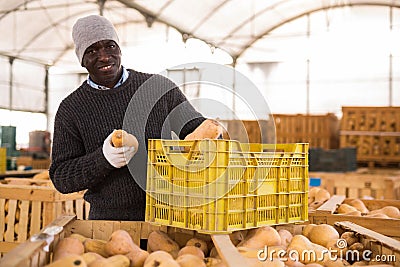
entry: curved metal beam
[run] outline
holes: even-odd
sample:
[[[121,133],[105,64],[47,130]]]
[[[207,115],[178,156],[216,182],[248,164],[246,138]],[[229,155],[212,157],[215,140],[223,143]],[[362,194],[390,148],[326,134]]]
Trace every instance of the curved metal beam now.
[[[323,10],[329,9],[332,8],[339,8],[349,6],[382,6],[389,7],[400,8],[400,3],[396,4],[392,2],[392,4],[388,4],[376,2],[360,2],[358,3],[345,4],[341,4],[329,5],[324,7],[318,8],[301,13],[291,17],[271,27],[260,34],[256,36],[241,49],[237,54],[233,55],[233,57],[237,59],[238,58],[243,55],[244,52],[248,49],[256,42],[275,29],[287,23],[295,20],[309,14]]]
[[[151,11],[143,7],[142,6],[128,0],[115,0],[125,5],[127,7],[132,8],[136,10],[146,17],[150,17],[155,20],[156,20],[161,23],[171,27],[175,29],[183,35],[185,34],[188,38],[195,38],[203,41],[216,47],[214,43],[199,36],[198,36],[192,32],[189,32],[185,30],[180,28],[180,27],[165,20],[159,18],[159,14],[154,13]]]
[[[229,0],[225,0],[204,16],[204,18],[192,28],[191,32],[196,32],[198,28],[199,28],[208,20],[214,15],[216,14],[216,11],[220,9],[229,2]]]
[[[48,26],[44,28],[29,40],[28,40],[22,48],[17,51],[17,55],[18,55],[22,52],[33,42],[41,36],[50,29],[54,28],[55,27],[66,20],[70,19],[72,17],[71,15],[64,18],[57,21],[58,22],[53,23]],[[85,13],[87,10],[80,12],[74,14],[74,15],[81,14]]]

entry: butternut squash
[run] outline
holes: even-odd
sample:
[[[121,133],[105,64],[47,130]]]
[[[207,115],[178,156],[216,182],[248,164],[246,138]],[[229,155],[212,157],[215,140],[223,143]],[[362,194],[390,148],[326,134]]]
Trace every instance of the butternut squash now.
[[[48,180],[50,179],[49,175],[49,171],[47,170],[36,174],[32,177],[32,179],[37,180]]]
[[[344,203],[343,203],[338,206],[337,211],[340,214],[345,214],[351,212],[357,211],[358,210],[354,207],[348,204]]]
[[[336,256],[339,258],[342,256],[340,255],[345,255],[345,254],[348,249],[348,247],[347,246],[343,248],[338,246],[338,240],[340,239],[332,239],[326,243],[326,248],[331,250],[331,255]]]
[[[94,252],[102,256],[103,257],[108,257],[109,255],[106,251],[105,247],[107,243],[108,242],[103,240],[93,239],[88,238],[82,243],[84,244],[85,252]]]
[[[277,253],[280,251],[285,251],[286,249],[282,246],[268,246],[268,250],[267,251],[263,250],[261,257],[264,257],[269,259],[271,258],[275,258],[279,256]],[[256,248],[237,247],[238,252],[243,256],[247,258],[258,258],[260,249]],[[263,253],[268,253],[268,255],[266,255]]]
[[[56,260],[51,263],[47,265],[44,266],[46,267],[87,267],[87,265],[84,260],[80,255],[73,255],[71,254],[60,259]]]
[[[353,211],[342,214],[342,215],[351,216],[362,216],[363,214],[358,210],[354,211]]]
[[[350,246],[349,245],[349,250],[353,251],[358,250],[356,251],[362,252],[364,249],[364,245],[362,243],[356,242],[354,243]]]
[[[69,236],[69,237],[78,239],[80,242],[84,243],[84,241],[88,238],[82,235],[77,233],[74,233]]]
[[[314,226],[316,226],[316,224],[309,224],[305,226],[302,231],[302,235],[306,236],[307,238],[309,235],[309,234]]]
[[[258,248],[262,249],[266,246],[276,246],[281,244],[281,239],[279,234],[276,229],[270,226],[264,226],[259,228],[251,229],[248,233],[248,234],[245,239],[245,240],[238,244],[238,246],[252,248]]]
[[[331,196],[330,194],[326,189],[320,188],[321,189],[317,191],[314,197],[314,202],[324,202],[328,200],[328,198],[329,200]]]
[[[223,261],[220,259],[210,257],[206,257],[204,261],[207,267],[226,267]]]
[[[104,246],[104,251],[110,256],[122,254],[122,255],[127,254],[132,251],[137,250],[138,246],[134,243],[131,237],[127,231],[119,229],[119,230],[114,231],[111,235],[109,239]]]
[[[236,246],[245,239],[245,231],[236,231],[229,234],[229,236],[231,241],[234,246]]]
[[[309,203],[314,201],[315,200],[315,196],[317,192],[322,188],[318,187],[311,187],[309,190],[308,196],[311,201],[309,201]]]
[[[174,256],[174,259],[176,256],[180,249],[179,245],[164,232],[159,230],[158,230],[151,232],[148,237],[148,245],[151,251],[154,251],[163,250],[169,253]]]
[[[100,259],[104,259],[105,258],[100,255],[94,252],[87,252],[83,254],[82,253],[82,258],[83,258],[85,262],[88,266],[93,262]]]
[[[199,248],[195,246],[186,246],[182,248],[181,248],[178,253],[177,255],[178,257],[182,255],[189,254],[193,255],[201,259],[202,260],[204,260],[205,256],[203,251]]]
[[[339,234],[336,229],[332,226],[327,224],[321,224],[319,225],[315,225],[311,230],[308,236],[311,242],[326,247],[327,243],[331,240],[333,239],[337,240],[339,238]]]
[[[182,254],[177,257],[176,261],[180,266],[181,267],[195,267],[193,266],[200,267],[206,267],[206,265],[204,261],[204,258],[202,259],[199,257],[195,255],[191,254]]]
[[[223,128],[219,123],[218,121],[211,119],[207,119],[201,123],[192,133],[188,134],[185,138],[185,140],[211,139],[215,139],[219,137],[223,132]]]
[[[217,247],[213,247],[210,251],[210,255],[209,255],[210,257],[220,259],[220,257],[216,248]]]
[[[359,241],[360,240],[356,237],[354,232],[346,231],[348,232],[343,232],[340,237],[342,239],[346,240],[347,246],[350,246]]]
[[[284,229],[280,229],[279,231],[278,229],[278,234],[280,235],[281,241],[281,246],[285,248],[287,248],[288,244],[290,243],[292,238],[293,238],[293,236],[288,230]]]
[[[158,250],[151,253],[149,255],[146,259],[144,263],[144,267],[155,267],[160,266],[162,262],[168,262],[171,260],[175,261],[173,259],[173,258],[170,253],[167,252],[162,250]]]
[[[315,200],[312,202],[308,204],[310,205],[308,205],[311,210],[314,210],[318,208],[323,205],[325,201],[315,201]]]
[[[132,251],[125,255],[130,261],[130,267],[141,267],[143,266],[145,261],[149,255],[149,252],[146,251],[141,249],[138,247],[137,249]]]
[[[330,257],[329,253],[326,253],[326,248],[320,245],[312,243],[306,236],[302,235],[295,235],[290,243],[287,250],[291,253],[295,250],[300,257],[301,258],[297,259],[297,260],[305,264],[314,263],[324,264],[325,263],[329,261],[329,257]],[[315,251],[315,258],[314,256],[306,257],[308,256],[303,257],[300,255],[303,255],[303,251],[306,254],[311,251]],[[294,256],[296,255],[291,255]]]
[[[137,138],[133,135],[126,132],[125,130],[120,129],[114,131],[111,140],[114,147],[131,146],[135,147],[135,151],[137,151],[138,147],[138,142]]]
[[[375,213],[372,214],[370,213],[366,215],[365,216],[365,217],[378,218],[389,219],[390,217],[385,214],[381,213],[377,213],[379,212]]]
[[[130,263],[129,259],[124,255],[113,255],[113,256],[106,258],[93,261],[89,266],[90,267],[129,267]]]
[[[199,248],[203,251],[204,255],[208,255],[208,246],[207,242],[201,239],[197,238],[191,238],[186,242],[186,246],[194,246]]]
[[[358,199],[352,199],[349,203],[350,205],[354,207],[359,211],[362,213],[369,213],[369,211],[367,207],[365,206],[364,202],[361,201],[363,200],[361,200],[357,198]]]
[[[56,261],[64,257],[71,255],[82,255],[84,252],[84,247],[82,243],[82,242],[75,238],[67,237],[60,240],[55,247],[53,251],[53,260]]]
[[[271,260],[268,259],[264,261],[260,261],[259,259],[255,258],[247,258],[247,266],[252,267],[285,267],[285,263],[275,258]]]
[[[374,210],[373,210],[368,213],[368,215],[376,214],[377,213],[381,213],[386,215],[391,218],[393,218],[400,219],[400,212],[398,208],[393,206],[386,206],[380,209]]]
[[[289,267],[304,267],[305,265],[301,262],[297,260],[298,261],[294,260],[292,260],[289,256],[285,262],[285,265]]]

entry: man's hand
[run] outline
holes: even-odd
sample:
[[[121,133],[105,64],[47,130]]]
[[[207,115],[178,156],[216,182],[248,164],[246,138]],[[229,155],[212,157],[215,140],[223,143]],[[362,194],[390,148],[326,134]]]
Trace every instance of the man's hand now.
[[[112,166],[116,168],[120,168],[128,164],[136,152],[136,150],[135,146],[130,146],[114,147],[112,144],[112,137],[113,133],[111,133],[104,141],[102,150],[104,155],[107,160]]]

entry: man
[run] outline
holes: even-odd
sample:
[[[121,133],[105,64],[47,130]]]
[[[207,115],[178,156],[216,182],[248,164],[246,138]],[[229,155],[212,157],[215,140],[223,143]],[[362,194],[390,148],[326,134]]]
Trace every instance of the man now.
[[[72,36],[74,41],[76,54],[81,65],[86,68],[89,74],[87,79],[73,92],[62,101],[57,111],[55,119],[50,176],[57,190],[63,193],[68,193],[87,190],[83,198],[90,203],[89,219],[120,220],[145,220],[145,188],[146,180],[147,140],[153,138],[170,138],[171,129],[178,134],[182,140],[206,119],[190,105],[185,97],[172,81],[160,75],[154,75],[127,69],[121,65],[121,52],[117,34],[113,26],[105,17],[92,15],[78,19],[73,27]],[[133,147],[114,148],[111,143],[112,130],[123,128],[135,136],[139,142],[138,151]]]

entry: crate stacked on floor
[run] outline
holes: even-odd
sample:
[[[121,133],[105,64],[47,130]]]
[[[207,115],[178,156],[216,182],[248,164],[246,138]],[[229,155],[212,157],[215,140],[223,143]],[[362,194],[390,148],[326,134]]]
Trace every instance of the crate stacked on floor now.
[[[331,149],[338,148],[338,136],[339,122],[337,117],[331,113],[323,115],[313,115],[297,114],[293,115],[285,114],[271,114],[271,120],[274,120],[276,131],[276,139],[277,143],[295,143],[304,142],[309,143],[311,148],[316,148]]]
[[[352,146],[357,148],[357,161],[360,163],[366,163],[370,166],[379,165],[400,164],[400,107],[342,107],[343,116],[341,121],[340,130],[340,147],[348,147]]]

